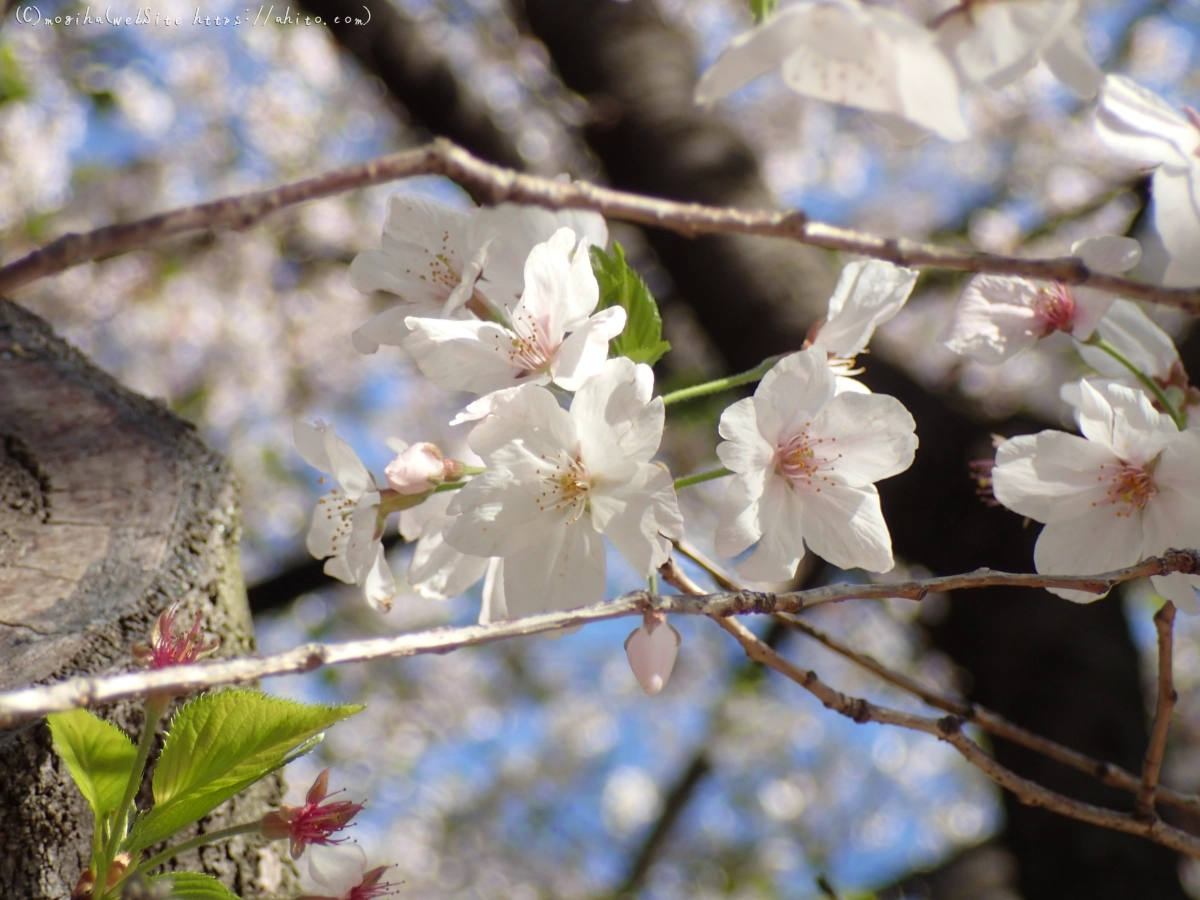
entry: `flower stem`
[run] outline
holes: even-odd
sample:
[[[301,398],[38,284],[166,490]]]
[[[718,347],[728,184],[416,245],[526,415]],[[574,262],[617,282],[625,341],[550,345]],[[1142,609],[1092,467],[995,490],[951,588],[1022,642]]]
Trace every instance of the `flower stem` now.
[[[1138,380],[1155,398],[1163,409],[1171,418],[1179,430],[1185,430],[1187,425],[1185,417],[1173,406],[1161,386],[1138,368],[1113,345],[1095,331],[1090,338],[1082,343],[1096,347],[1109,355],[1134,375]]]
[[[468,480],[457,480],[459,481],[448,482],[444,482],[433,489],[433,493],[445,492],[460,489],[468,483]]]
[[[744,372],[678,390],[661,396],[665,406],[733,388],[759,380],[780,360],[781,356],[775,356],[767,359],[752,369]]]
[[[242,834],[256,833],[262,830],[260,821],[237,825],[199,835],[168,848],[147,860],[138,868],[148,871],[162,864],[168,860],[195,847],[213,843]]]
[[[142,783],[147,759],[154,740],[158,723],[170,703],[170,697],[151,694],[147,697],[145,705],[145,719],[126,789],[116,813],[108,842],[97,864],[94,900],[103,900],[109,868],[116,856],[127,833],[128,821],[134,799]]]
[[[674,487],[677,491],[690,486],[723,477],[734,473],[726,467],[721,468],[680,478],[674,481]]]

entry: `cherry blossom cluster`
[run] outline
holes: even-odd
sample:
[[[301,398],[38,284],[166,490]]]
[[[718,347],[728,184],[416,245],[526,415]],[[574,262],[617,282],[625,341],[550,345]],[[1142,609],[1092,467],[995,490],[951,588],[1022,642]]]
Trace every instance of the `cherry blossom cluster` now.
[[[608,291],[606,278],[637,284],[617,245],[609,258],[607,225],[600,214],[513,206],[459,210],[417,196],[392,196],[380,248],[358,254],[349,279],[360,291],[392,294],[399,301],[352,333],[363,354],[396,345],[437,388],[474,396],[449,423],[470,428],[460,459],[450,459],[434,443],[389,442],[396,455],[378,481],[331,426],[296,424],[294,440],[302,457],[337,483],[318,503],[307,545],[331,576],[360,586],[371,607],[389,609],[397,589],[380,540],[392,513],[413,549],[407,584],[420,595],[444,601],[482,582],[481,623],[586,605],[604,599],[610,546],[650,582],[685,532],[676,489],[711,478],[727,478],[713,543],[746,580],[786,583],[810,550],[837,567],[883,573],[894,567],[892,544],[875,484],[910,467],[918,444],[913,418],[896,398],[874,394],[857,379],[856,358],[914,291],[916,271],[868,259],[846,265],[823,318],[797,350],[731,383],[759,382],[753,396],[735,401],[719,418],[718,470],[677,480],[657,458],[672,397],[656,396],[652,364],[667,348],[648,289]],[[992,501],[1044,523],[1034,562],[1042,573],[1087,575],[1127,565],[1172,547],[1200,547],[1200,432],[1200,392],[1191,387],[1171,339],[1138,306],[1097,290],[981,274],[967,284],[944,338],[947,348],[987,364],[999,364],[1051,334],[1068,333],[1095,374],[1063,388],[1083,436],[1051,431],[1004,441],[983,474]],[[1167,283],[1200,282],[1200,196],[1194,187],[1200,140],[1196,113],[1180,113],[1127,79],[1102,74],[1085,51],[1074,0],[967,0],[925,27],[896,12],[850,0],[800,0],[736,41],[700,81],[697,99],[713,101],[779,64],[787,84],[803,94],[867,109],[894,131],[966,138],[959,97],[966,86],[1003,87],[1043,60],[1080,97],[1098,96],[1095,131],[1113,151],[1154,167],[1155,223],[1169,259]],[[663,688],[680,639],[661,615],[650,615],[625,644],[631,666],[648,694]],[[1081,241],[1071,249],[1093,272],[1116,274],[1138,267],[1143,248],[1130,238],[1101,235]],[[1154,587],[1184,610],[1197,611],[1194,575],[1156,578]],[[1079,592],[1059,591],[1070,600],[1095,599]]]
[[[296,446],[305,460],[334,479],[336,486],[319,500],[307,544],[333,577],[360,585],[369,605],[388,609],[397,589],[380,541],[389,515],[398,512],[401,535],[415,544],[407,580],[411,588],[427,598],[448,599],[483,581],[481,623],[595,603],[605,596],[609,544],[645,579],[652,579],[685,531],[674,479],[657,455],[667,410],[649,365],[612,351],[633,313],[620,305],[604,306],[590,248],[607,244],[607,227],[600,215],[510,206],[460,212],[428,200],[397,195],[390,204],[382,249],[362,252],[351,266],[351,280],[362,290],[384,289],[402,301],[355,331],[354,342],[366,353],[388,344],[402,347],[435,386],[476,395],[450,423],[470,425],[465,460],[449,460],[431,443],[391,443],[398,454],[378,481],[330,425],[295,425]],[[895,315],[913,290],[917,273],[880,261],[860,261],[847,266],[830,301],[828,315],[804,347],[766,369],[754,395],[731,406],[721,418],[718,455],[726,467],[707,474],[729,478],[715,543],[727,557],[756,547],[738,566],[744,576],[769,582],[791,579],[807,547],[838,566],[884,572],[893,567],[891,542],[874,483],[909,467],[917,444],[913,419],[896,399],[873,394],[855,378],[854,363],[878,325]],[[674,662],[679,634],[660,617],[651,616],[626,642],[631,665],[647,693],[660,691]]]

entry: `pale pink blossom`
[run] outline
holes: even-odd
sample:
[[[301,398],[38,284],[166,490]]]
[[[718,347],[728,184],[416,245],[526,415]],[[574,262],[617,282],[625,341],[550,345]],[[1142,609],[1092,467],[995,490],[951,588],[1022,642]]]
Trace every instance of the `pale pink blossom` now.
[[[1048,574],[1090,575],[1122,568],[1171,548],[1200,549],[1200,431],[1178,431],[1170,417],[1155,410],[1145,394],[1119,384],[1092,385],[1084,381],[1078,419],[1083,437],[1052,430],[1011,438],[998,448],[991,481],[996,500],[1011,510],[1045,524],[1034,549],[1036,571]],[[1155,589],[1185,612],[1200,612],[1194,587],[1200,587],[1200,576],[1177,573],[1152,578]],[[1091,602],[1099,595],[1081,591],[1052,589],[1052,593],[1077,602]]]
[[[770,70],[780,66],[784,83],[796,93],[869,111],[886,126],[900,126],[900,131],[910,137],[914,129],[953,141],[964,140],[969,133],[959,105],[959,80],[953,67],[936,43],[935,34],[913,20],[892,10],[851,0],[802,0],[782,10],[751,31],[736,38],[700,80],[695,92],[698,103],[717,101]]]
[[[737,568],[744,577],[760,581],[783,581],[792,577],[807,547],[835,566],[885,572],[894,567],[890,538],[874,483],[909,468],[917,445],[913,417],[894,397],[846,391],[839,394],[820,345],[783,358],[761,381],[753,397],[734,402],[721,416],[719,458],[735,475],[727,487],[716,535],[717,552],[730,558],[757,544],[753,554]]]
[[[1001,363],[1045,337],[1058,331],[1065,332],[1080,341],[1086,340],[1115,300],[1113,294],[1090,288],[1069,286],[1059,282],[1040,282],[1020,277],[980,274],[971,279],[956,305],[944,342],[950,350],[988,364]],[[1136,265],[1142,254],[1137,241],[1125,237],[1105,236],[1081,241],[1072,246],[1072,253],[1082,259],[1094,271],[1112,274],[1126,271]]]
[[[505,610],[510,617],[584,605],[603,599],[607,574],[605,536],[642,577],[648,577],[668,558],[672,539],[682,535],[682,522],[670,473],[650,460],[661,442],[664,420],[663,400],[652,397],[653,375],[648,367],[620,357],[606,362],[599,372],[580,387],[566,411],[548,389],[532,385],[523,387],[473,429],[468,442],[488,467],[458,492],[446,511],[457,518],[445,533],[445,541],[460,551],[481,558],[502,557]]]

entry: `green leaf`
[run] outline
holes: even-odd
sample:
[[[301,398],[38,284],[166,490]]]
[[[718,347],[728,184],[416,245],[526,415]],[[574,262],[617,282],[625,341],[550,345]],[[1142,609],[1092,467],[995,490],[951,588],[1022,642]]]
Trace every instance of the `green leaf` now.
[[[778,4],[778,0],[749,0],[749,6],[756,24],[760,24],[766,20],[769,16],[775,12]]]
[[[153,779],[154,808],[137,821],[123,849],[133,852],[141,851],[195,822],[212,809],[287,762],[291,754],[334,723],[364,708],[356,705],[332,706],[306,705],[254,692],[228,690],[195,698],[183,706],[173,718]]]
[[[66,764],[74,780],[92,808],[98,821],[118,809],[130,779],[137,754],[135,746],[123,731],[86,710],[78,709],[54,714],[47,716],[55,748]]]
[[[591,247],[592,266],[600,287],[600,299],[598,310],[621,305],[627,312],[627,321],[623,332],[610,342],[613,354],[630,358],[635,362],[653,365],[671,348],[669,342],[662,340],[662,322],[657,304],[644,280],[627,264],[622,247],[614,241],[612,256],[597,247]]]
[[[150,887],[154,888],[165,883],[170,885],[170,893],[166,896],[174,900],[239,900],[236,894],[232,893],[225,885],[214,877],[206,874],[191,872],[176,872],[153,876],[147,880]]]

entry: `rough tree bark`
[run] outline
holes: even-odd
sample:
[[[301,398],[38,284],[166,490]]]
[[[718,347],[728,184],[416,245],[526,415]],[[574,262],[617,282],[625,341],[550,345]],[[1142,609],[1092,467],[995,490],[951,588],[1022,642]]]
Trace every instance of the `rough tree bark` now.
[[[189,425],[156,404],[121,387],[57,337],[44,321],[0,298],[0,689],[75,675],[133,668],[130,644],[145,639],[157,614],[178,600],[188,616],[200,611],[207,628],[221,636],[223,656],[253,650],[253,631],[238,559],[239,519],[236,486],[227,464],[198,440]],[[41,900],[67,899],[87,863],[92,832],[92,814],[53,749],[44,719],[0,734],[0,896]],[[247,899],[296,885],[282,845],[240,838],[225,846],[195,851],[177,861],[181,867],[213,874]],[[282,798],[283,779],[273,776],[217,811],[192,831],[207,831],[255,818]],[[123,703],[97,711],[136,737],[143,725],[139,704]]]
[[[684,200],[751,206],[773,205],[752,149],[732,129],[693,106],[696,59],[685,37],[664,25],[651,0],[524,1],[531,30],[544,41],[565,82],[605,112],[585,134],[614,186]],[[972,696],[1025,726],[1086,752],[1137,770],[1147,730],[1136,653],[1116,599],[1080,608],[1042,593],[992,590],[954,598],[948,620],[934,634],[939,645],[970,673]],[[879,486],[898,555],[944,574],[985,565],[1030,571],[1035,530],[1021,528],[1020,518],[981,506],[966,475],[968,460],[989,454],[988,432],[998,426],[973,420],[945,398],[933,397],[903,373],[872,357],[865,380],[874,390],[895,395],[913,411],[922,445],[912,470]],[[823,311],[832,276],[821,255],[786,243],[733,238],[687,239],[650,230],[650,243],[733,371],[751,367],[767,355],[800,348],[808,325]],[[1007,796],[1007,844],[1017,858],[1021,894],[1028,900],[1086,896],[1090,898],[1183,898],[1173,854],[1149,843],[1023,807]],[[1129,797],[1001,743],[996,749],[1002,763],[1051,787],[1093,802],[1127,807]],[[1037,423],[1013,421],[1004,427],[1032,431]]]

